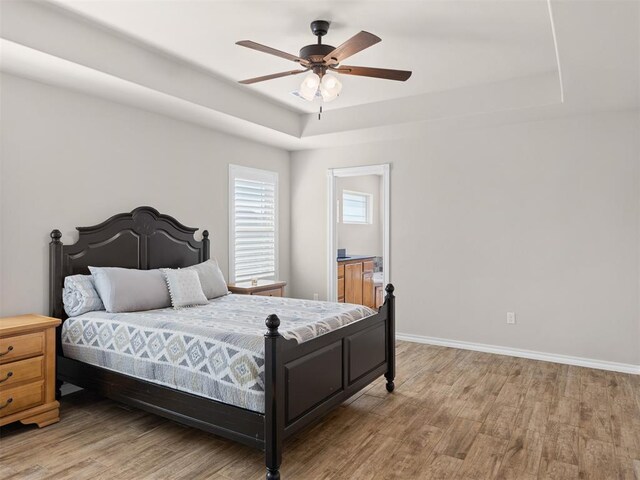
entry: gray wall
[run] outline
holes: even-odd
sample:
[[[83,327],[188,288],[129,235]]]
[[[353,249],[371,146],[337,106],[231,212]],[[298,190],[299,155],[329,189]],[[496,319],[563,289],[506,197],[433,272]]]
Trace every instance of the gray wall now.
[[[639,275],[640,259],[640,157],[638,112],[593,115],[473,129],[439,128],[435,123],[427,125],[422,138],[293,153],[292,160],[292,295],[310,298],[314,292],[326,295],[326,168],[391,162],[391,277],[397,292],[398,332],[640,365]],[[506,311],[516,311],[517,325],[506,325]]]
[[[76,240],[75,226],[89,225],[142,204],[150,204],[188,224],[212,231],[213,250],[226,274],[228,261],[227,164],[233,163],[275,170],[280,173],[280,268],[291,295],[309,298],[315,293],[326,294],[326,168],[391,162],[391,274],[398,293],[398,331],[405,333],[636,364],[640,364],[640,157],[638,112],[601,114],[474,129],[442,128],[430,123],[421,138],[294,153],[286,152],[115,103],[5,75],[2,79],[0,158],[0,315],[47,311],[48,234],[53,227],[62,229],[64,243]],[[517,325],[505,325],[506,311],[516,311]]]
[[[338,248],[346,248],[348,254],[357,254],[382,256],[383,245],[381,213],[381,175],[364,175],[351,177],[336,177],[336,198],[340,206],[337,228],[337,240]],[[342,195],[344,190],[366,193],[372,195],[372,224],[342,224]]]
[[[58,227],[63,233],[62,242],[71,243],[77,238],[75,227],[96,224],[116,213],[128,211],[140,205],[150,205],[190,226],[205,228],[211,232],[212,250],[226,276],[228,269],[228,164],[232,163],[273,170],[279,173],[280,273],[286,281],[289,277],[289,219],[289,152],[276,149],[133,108],[3,74],[0,112],[2,116],[1,143],[1,234],[0,315],[47,311],[48,242],[50,230]]]

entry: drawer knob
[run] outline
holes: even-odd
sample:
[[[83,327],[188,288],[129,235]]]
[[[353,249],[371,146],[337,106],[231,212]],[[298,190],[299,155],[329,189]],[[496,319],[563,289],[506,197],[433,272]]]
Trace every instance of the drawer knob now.
[[[10,345],[9,347],[8,345],[7,351],[4,352],[0,352],[0,357],[5,355],[9,353],[13,350],[14,347]]]
[[[9,371],[6,376],[5,378],[0,380],[0,383],[2,383],[6,381],[11,377],[13,376],[13,372],[11,371]]]
[[[12,397],[9,397],[5,403],[4,405],[0,406],[0,409],[2,409],[6,407],[10,404],[12,403],[13,399]]]

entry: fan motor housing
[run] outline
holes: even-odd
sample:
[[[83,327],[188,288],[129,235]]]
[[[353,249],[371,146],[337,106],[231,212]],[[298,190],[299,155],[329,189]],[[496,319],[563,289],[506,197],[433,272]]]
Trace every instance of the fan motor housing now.
[[[325,56],[335,50],[334,46],[323,44],[311,44],[313,45],[308,45],[302,48],[299,53],[299,57],[300,57],[309,61],[312,63],[322,63]]]

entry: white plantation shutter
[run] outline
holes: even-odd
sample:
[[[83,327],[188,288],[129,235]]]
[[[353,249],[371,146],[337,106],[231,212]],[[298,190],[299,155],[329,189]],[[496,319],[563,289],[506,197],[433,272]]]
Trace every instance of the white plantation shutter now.
[[[277,279],[278,264],[277,259],[278,240],[277,229],[277,173],[269,171],[230,165],[230,274],[231,281],[239,282],[254,279]]]

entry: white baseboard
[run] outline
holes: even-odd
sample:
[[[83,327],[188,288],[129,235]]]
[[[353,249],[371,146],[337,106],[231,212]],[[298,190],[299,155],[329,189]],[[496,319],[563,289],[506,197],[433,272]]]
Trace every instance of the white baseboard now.
[[[453,340],[409,334],[397,333],[395,338],[405,341],[456,348],[510,356],[551,362],[597,369],[640,375],[640,365],[629,364],[597,360],[559,354],[556,354],[504,347],[484,344]]]

